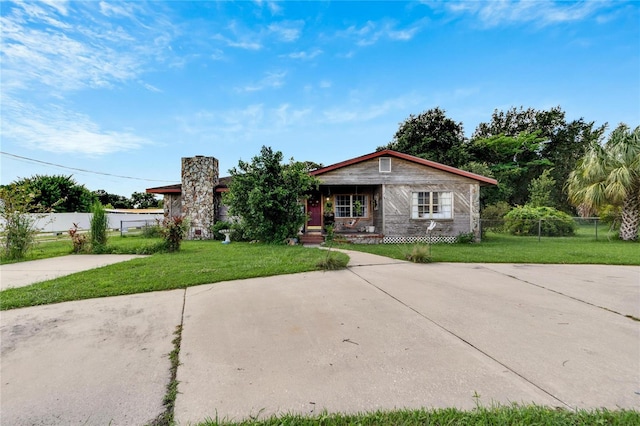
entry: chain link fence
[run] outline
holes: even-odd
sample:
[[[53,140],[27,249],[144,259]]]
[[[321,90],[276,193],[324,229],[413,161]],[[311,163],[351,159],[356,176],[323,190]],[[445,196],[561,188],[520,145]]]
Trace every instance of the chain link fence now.
[[[160,225],[160,221],[156,219],[151,220],[120,220],[120,236],[129,235],[146,235],[153,234],[155,229],[157,229]]]
[[[534,236],[540,239],[546,237],[572,236],[591,237],[596,240],[611,237],[613,231],[610,223],[603,222],[599,217],[572,217],[572,224],[562,220],[548,219],[538,219],[520,220],[517,226],[503,219],[495,220],[481,219],[481,230],[484,236],[487,232],[496,233],[505,233],[519,235]],[[569,232],[570,228],[574,232]]]

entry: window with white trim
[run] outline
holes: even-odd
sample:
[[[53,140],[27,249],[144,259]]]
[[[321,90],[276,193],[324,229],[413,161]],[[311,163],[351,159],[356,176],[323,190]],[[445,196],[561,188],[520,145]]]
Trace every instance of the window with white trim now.
[[[383,157],[379,158],[379,172],[382,173],[390,173],[391,171],[391,158],[389,157]]]
[[[411,217],[413,219],[450,219],[453,217],[452,198],[453,200],[452,192],[437,192],[421,191],[421,192],[412,192]]]
[[[334,212],[336,218],[347,218],[368,217],[368,196],[364,195],[351,194],[349,195],[335,195],[335,201]]]

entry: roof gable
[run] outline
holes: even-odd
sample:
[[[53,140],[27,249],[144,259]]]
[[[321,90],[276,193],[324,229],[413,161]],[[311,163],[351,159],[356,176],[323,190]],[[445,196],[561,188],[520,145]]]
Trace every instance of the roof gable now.
[[[401,159],[425,166],[440,170],[460,176],[478,181],[482,185],[497,185],[497,180],[449,166],[429,160],[387,149],[358,157],[315,170],[310,172],[311,175],[318,176],[328,172],[380,157],[393,157]]]

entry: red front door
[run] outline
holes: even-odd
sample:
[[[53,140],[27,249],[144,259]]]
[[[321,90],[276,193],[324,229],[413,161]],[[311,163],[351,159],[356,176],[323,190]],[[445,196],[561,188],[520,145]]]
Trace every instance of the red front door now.
[[[313,194],[307,201],[307,212],[309,216],[308,227],[322,227],[322,217],[321,194]]]

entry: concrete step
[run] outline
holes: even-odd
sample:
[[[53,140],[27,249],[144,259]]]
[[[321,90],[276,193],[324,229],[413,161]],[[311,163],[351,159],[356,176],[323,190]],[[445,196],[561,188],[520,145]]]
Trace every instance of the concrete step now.
[[[320,233],[308,233],[301,236],[300,240],[302,244],[320,244],[324,242],[324,236]]]

